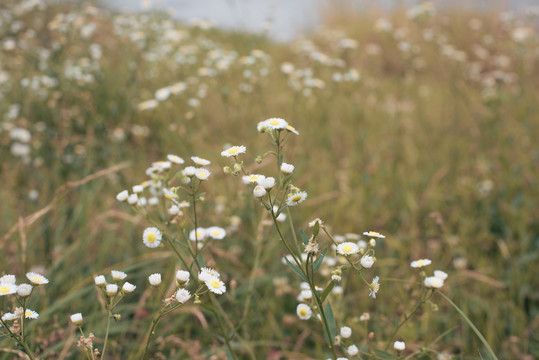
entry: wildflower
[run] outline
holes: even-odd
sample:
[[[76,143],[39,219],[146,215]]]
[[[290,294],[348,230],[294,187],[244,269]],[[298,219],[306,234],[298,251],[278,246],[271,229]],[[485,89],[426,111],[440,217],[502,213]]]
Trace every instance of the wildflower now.
[[[284,222],[286,219],[287,218],[285,213],[284,212],[280,212],[276,219],[279,222]],[[279,209],[279,207],[275,205],[274,207],[273,205],[273,213],[276,214],[278,213]]]
[[[368,244],[370,245],[368,246],[375,247],[376,245],[376,240],[374,239],[370,239]]]
[[[290,132],[294,133],[295,135],[299,135],[299,131],[298,131],[292,126],[288,124],[286,127],[286,131],[287,130]]]
[[[359,249],[359,248],[356,243],[348,242],[343,242],[337,246],[337,252],[342,255],[350,255],[358,253]]]
[[[359,320],[362,321],[366,321],[370,320],[370,314],[368,312],[364,312],[360,317]]]
[[[296,311],[296,312],[298,316],[301,320],[306,320],[310,319],[312,315],[312,311],[311,309],[308,305],[304,304],[298,304]]]
[[[447,279],[448,275],[448,274],[443,271],[439,270],[435,270],[434,272],[434,276],[442,280],[443,280]]]
[[[136,205],[138,202],[138,198],[137,194],[132,194],[128,196],[127,201],[130,205]]]
[[[173,163],[178,164],[182,164],[186,161],[180,157],[176,155],[172,154],[168,154],[166,159]]]
[[[118,201],[123,202],[127,200],[129,195],[128,191],[126,190],[124,190],[122,191],[116,195],[117,202]]]
[[[369,287],[370,287],[370,291],[369,296],[373,297],[371,298],[376,298],[376,295],[379,290],[380,286],[379,282],[379,278],[377,275],[373,280]]]
[[[277,130],[285,129],[288,125],[288,124],[284,119],[280,118],[271,118],[264,121],[263,120],[264,125],[263,126],[270,129]]]
[[[16,314],[8,312],[3,315],[1,319],[5,322],[6,321],[13,321],[18,319],[20,317],[16,315]]]
[[[203,158],[201,158],[197,156],[192,156],[191,159],[195,164],[202,166],[206,166],[210,164],[212,163],[210,161]]]
[[[332,278],[331,276],[332,281],[336,282],[340,282],[342,280],[342,276],[338,274],[332,274]]]
[[[300,292],[300,298],[304,300],[307,300],[312,298],[312,291],[309,289],[305,289]]]
[[[197,168],[196,168],[192,166],[187,166],[189,167],[184,168],[183,173],[186,176],[191,177],[195,175]]]
[[[272,189],[275,185],[276,181],[275,182],[275,178],[271,177],[265,177],[267,178],[258,181],[258,185],[259,185],[265,189],[268,190]]]
[[[106,292],[109,297],[113,297],[118,291],[118,285],[114,284],[107,284],[105,288],[106,290]]]
[[[319,227],[323,228],[323,224],[324,224],[322,220],[319,218],[315,218],[315,219],[308,223],[309,228],[310,227],[314,227],[317,222],[319,223]]]
[[[102,287],[106,285],[106,280],[104,276],[102,275],[100,275],[94,278],[94,280],[95,284],[100,287]]]
[[[81,325],[83,321],[83,317],[81,313],[76,313],[71,315],[70,314],[70,319],[73,324],[77,325]]]
[[[399,351],[403,351],[405,348],[405,342],[401,341],[395,341],[393,346],[395,350]]]
[[[261,198],[265,196],[267,192],[265,188],[259,185],[258,185],[253,189],[253,193],[254,197],[259,198]]]
[[[357,346],[355,345],[350,345],[347,349],[347,351],[348,355],[353,356],[357,355],[359,352],[359,350]]]
[[[352,334],[352,330],[351,328],[347,326],[344,326],[340,328],[340,334],[342,338],[349,338]]]
[[[282,163],[280,168],[282,173],[286,175],[292,174],[294,170],[294,165],[286,163]]]
[[[160,244],[162,239],[162,235],[159,229],[155,227],[150,227],[145,229],[143,233],[143,241],[144,245],[150,248],[156,248]]]
[[[418,260],[411,262],[411,267],[415,268],[419,268],[430,265],[431,264],[431,260],[427,259],[422,259]]]
[[[172,205],[167,211],[169,215],[175,216],[176,215],[180,213],[180,208],[176,205]]]
[[[373,231],[369,231],[367,232],[363,232],[363,235],[373,238],[385,238],[385,236],[377,232]]]
[[[124,272],[120,271],[112,270],[111,273],[113,280],[118,281],[124,280],[127,276],[128,275]]]
[[[205,239],[208,234],[206,229],[201,227],[199,227],[195,230],[194,228],[191,232],[190,231],[189,238],[191,241],[196,241],[196,240],[200,241]]]
[[[189,300],[191,296],[190,292],[186,289],[180,289],[176,292],[175,296],[176,300],[182,304]]]
[[[433,288],[441,288],[444,284],[444,280],[435,276],[431,276],[433,277],[426,277],[424,280],[424,284],[426,287]]]
[[[204,168],[198,168],[195,172],[195,176],[200,180],[202,181],[207,180],[211,173],[210,171]]]
[[[265,177],[264,175],[254,174],[250,174],[252,175],[247,175],[242,177],[242,179],[243,183],[248,184],[252,183],[250,184],[256,183],[266,178]]]
[[[225,285],[219,278],[215,277],[211,277],[206,280],[205,279],[205,284],[211,292],[218,294],[222,294],[226,292],[226,287]]]
[[[303,191],[299,191],[301,192],[292,193],[287,196],[287,199],[286,204],[289,206],[295,206],[300,203],[304,201],[307,197],[307,193]]]
[[[49,280],[42,275],[34,272],[28,272],[26,275],[26,276],[31,283],[32,281],[32,284],[39,285],[45,284],[49,283]]]
[[[141,111],[152,109],[158,106],[158,101],[154,99],[149,99],[151,100],[144,101],[138,104],[137,107],[138,110]]]
[[[162,280],[161,279],[161,274],[159,273],[153,273],[155,274],[151,274],[148,278],[149,282],[152,286],[158,286],[160,285]]]
[[[9,274],[8,274],[1,277],[0,278],[0,283],[16,284],[16,279],[15,275]]]
[[[188,283],[190,278],[190,274],[188,271],[182,270],[178,270],[176,273],[176,277],[177,281],[181,284],[186,284]]]
[[[317,242],[313,240],[313,237],[311,237],[311,238],[308,243],[308,244],[305,245],[305,253],[309,254],[309,253],[313,254],[317,254],[319,250],[319,246]]]
[[[230,157],[238,155],[246,152],[246,147],[242,145],[243,146],[233,146],[221,152],[221,156],[226,157]]]
[[[132,191],[137,194],[142,193],[144,189],[144,186],[140,185],[136,185],[132,187]]]
[[[13,294],[17,292],[17,287],[15,284],[7,283],[0,283],[0,296],[8,295]]]
[[[216,226],[213,226],[205,230],[207,234],[211,239],[222,240],[226,235],[226,230],[220,227]]]
[[[367,255],[362,257],[360,262],[363,267],[366,268],[371,268],[375,261],[375,259],[371,256],[370,256]]]
[[[128,282],[125,282],[122,287],[122,291],[125,293],[132,293],[136,288],[136,286]]]
[[[203,267],[199,273],[199,280],[203,282],[211,278],[219,278],[220,276],[220,274],[215,270],[211,268],[209,268]]]
[[[33,288],[32,285],[28,284],[20,284],[17,289],[17,294],[22,297],[26,297],[30,296],[31,293]]]
[[[37,312],[30,309],[26,309],[25,312],[25,318],[30,319],[36,319],[40,316],[39,315]]]

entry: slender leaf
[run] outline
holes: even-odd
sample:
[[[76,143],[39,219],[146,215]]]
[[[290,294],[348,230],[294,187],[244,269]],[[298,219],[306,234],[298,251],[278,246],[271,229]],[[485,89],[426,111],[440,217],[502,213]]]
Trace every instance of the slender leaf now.
[[[333,281],[332,280],[324,290],[321,296],[321,302],[323,303],[327,297],[331,292],[331,291],[334,287],[335,286],[335,282]]]
[[[305,234],[303,230],[300,229],[300,235],[303,241],[304,245],[307,245],[309,241],[309,239],[306,234]]]
[[[322,264],[324,258],[326,254],[328,248],[325,248],[318,257],[314,264],[314,266],[313,268],[314,272],[317,272]]]
[[[319,221],[316,221],[316,222],[313,228],[312,234],[316,237],[319,233],[319,227],[320,229]]]
[[[330,339],[334,339],[335,337],[335,322],[331,304],[328,302],[326,305],[325,310],[326,320],[328,324],[330,332]]]
[[[285,259],[285,260],[289,267],[297,274],[298,274],[303,281],[307,281],[307,280],[304,275],[302,271],[295,265],[290,262],[286,256]]]

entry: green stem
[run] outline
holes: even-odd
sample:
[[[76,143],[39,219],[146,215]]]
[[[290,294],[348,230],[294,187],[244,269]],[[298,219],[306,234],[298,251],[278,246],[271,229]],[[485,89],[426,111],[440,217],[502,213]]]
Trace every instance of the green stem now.
[[[104,341],[103,350],[101,357],[101,360],[104,360],[105,358],[105,354],[108,338],[110,326],[110,321],[112,317],[112,310],[109,309],[108,311],[107,324],[105,337]]]
[[[35,360],[37,359],[25,341],[22,341],[22,339],[11,331],[8,325],[2,320],[0,320],[0,322],[4,328],[8,331],[11,337],[24,349],[25,353],[29,356],[31,360]]]
[[[210,295],[210,298],[214,306],[214,312],[216,316],[225,341],[225,343],[230,353],[235,360],[239,360],[234,352],[230,343],[230,340],[228,336],[221,317],[218,311],[216,309],[215,311],[216,306],[215,305],[216,301],[214,297],[215,296]]]
[[[149,345],[151,338],[152,334],[153,334],[158,323],[163,315],[163,311],[160,311],[159,315],[152,321],[152,325],[149,330],[146,336],[146,340],[144,350],[144,352],[140,360],[144,360],[147,354],[149,349]]]

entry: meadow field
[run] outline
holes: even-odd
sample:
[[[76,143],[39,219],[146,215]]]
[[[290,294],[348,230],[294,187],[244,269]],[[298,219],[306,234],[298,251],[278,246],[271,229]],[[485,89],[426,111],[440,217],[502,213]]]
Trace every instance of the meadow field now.
[[[181,24],[165,12],[117,13],[90,2],[54,4],[39,0],[4,0],[0,8],[0,359],[526,359],[539,359],[539,70],[538,7],[516,14],[505,12],[438,11],[429,2],[387,13],[328,12],[323,29],[291,43],[276,43],[265,35],[226,31],[203,19]]]

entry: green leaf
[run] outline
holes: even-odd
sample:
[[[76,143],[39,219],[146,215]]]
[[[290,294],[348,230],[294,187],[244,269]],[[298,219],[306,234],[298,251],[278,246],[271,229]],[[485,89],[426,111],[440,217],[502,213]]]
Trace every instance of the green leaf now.
[[[316,237],[319,233],[320,226],[319,225],[319,221],[316,221],[316,222],[313,228],[312,234]]]
[[[303,241],[304,245],[307,245],[309,241],[309,239],[305,233],[300,228],[300,235]]]
[[[333,281],[332,280],[324,290],[321,296],[321,302],[323,303],[327,297],[331,292],[335,285],[335,282]]]
[[[202,254],[199,254],[197,259],[198,261],[198,265],[199,263],[201,267],[206,267],[206,266],[202,257]]]
[[[234,358],[229,348],[227,346],[226,348],[226,352],[227,360],[234,360]]]
[[[330,339],[334,339],[335,337],[335,322],[331,304],[328,302],[326,305],[325,310],[326,320],[328,324],[330,333]]]
[[[322,264],[324,258],[326,254],[328,248],[325,248],[318,257],[314,264],[314,269],[313,267],[314,272],[317,272]]]
[[[279,157],[279,165],[280,167],[283,163],[283,157],[282,153]]]
[[[295,273],[299,275],[302,280],[307,282],[307,280],[301,270],[295,265],[290,262],[286,256],[285,255],[285,260],[288,265]]]

